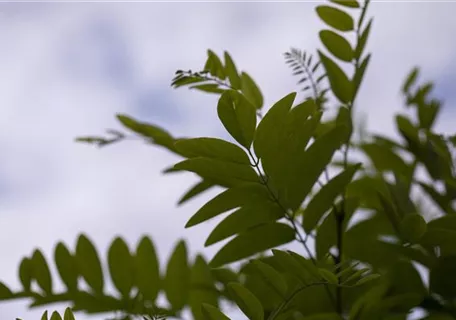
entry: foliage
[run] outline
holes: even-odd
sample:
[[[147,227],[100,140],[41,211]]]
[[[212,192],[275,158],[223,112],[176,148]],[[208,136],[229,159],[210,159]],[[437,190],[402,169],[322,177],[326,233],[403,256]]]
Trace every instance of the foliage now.
[[[110,246],[104,268],[95,247],[85,235],[79,237],[75,250],[71,251],[61,242],[56,246],[54,260],[66,291],[57,293],[53,289],[54,280],[45,259],[39,249],[22,261],[18,270],[23,289],[14,293],[0,282],[0,299],[29,298],[33,307],[64,301],[71,304],[73,310],[94,313],[117,311],[122,319],[166,317],[179,317],[184,309],[190,309],[195,319],[230,319],[220,310],[221,302],[237,306],[248,318],[253,320],[326,319],[374,320],[379,319],[406,319],[410,312],[420,307],[426,314],[426,319],[454,319],[456,315],[456,224],[455,214],[456,180],[454,165],[455,136],[444,136],[434,131],[434,125],[442,102],[430,97],[432,82],[417,86],[418,68],[411,71],[402,88],[406,106],[416,115],[399,114],[395,119],[399,140],[373,134],[360,141],[353,141],[354,124],[352,120],[356,99],[371,56],[365,51],[373,20],[366,19],[369,1],[334,1],[316,7],[316,13],[327,27],[319,33],[324,48],[313,55],[294,48],[284,56],[309,96],[302,101],[296,101],[296,93],[290,93],[272,105],[263,117],[263,95],[253,79],[245,72],[239,72],[230,55],[225,51],[223,61],[210,49],[203,71],[177,71],[171,86],[184,87],[219,95],[217,113],[220,121],[236,143],[211,137],[176,138],[156,125],[141,122],[126,115],[117,115],[121,124],[150,143],[166,148],[184,159],[164,172],[188,171],[202,178],[184,194],[178,203],[186,202],[216,185],[225,189],[188,218],[187,229],[231,211],[208,235],[205,245],[210,246],[221,241],[226,242],[208,263],[201,254],[190,260],[185,241],[178,242],[168,261],[166,270],[160,270],[153,242],[144,236],[133,252],[121,238],[116,238]],[[114,138],[82,137],[79,141],[103,146],[124,139],[128,135],[110,130]],[[323,123],[322,117],[330,105],[337,106],[337,116]],[[302,253],[277,248],[295,241],[302,245]],[[114,296],[105,292],[104,283],[109,276],[118,292]],[[417,264],[429,273],[429,285],[423,282]],[[363,160],[355,163],[350,150],[362,152]],[[168,306],[159,305],[157,299],[160,293],[165,293]],[[417,174],[423,168],[426,174]]]

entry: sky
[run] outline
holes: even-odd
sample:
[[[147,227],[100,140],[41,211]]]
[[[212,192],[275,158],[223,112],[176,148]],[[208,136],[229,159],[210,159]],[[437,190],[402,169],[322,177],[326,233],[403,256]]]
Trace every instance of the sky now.
[[[293,46],[313,52],[320,47],[317,33],[323,26],[313,11],[318,1],[286,2],[105,2],[40,3],[0,3],[0,279],[14,289],[19,289],[17,270],[21,258],[39,248],[50,258],[57,241],[63,241],[73,249],[79,233],[84,232],[94,241],[104,260],[109,243],[119,234],[133,247],[143,234],[151,235],[163,264],[179,238],[188,240],[191,256],[202,251],[209,259],[220,246],[204,248],[204,242],[216,220],[191,229],[184,229],[185,223],[196,210],[220,190],[212,190],[180,207],[176,205],[178,198],[198,179],[191,174],[162,175],[161,171],[180,160],[165,150],[136,141],[127,141],[101,149],[73,142],[76,136],[102,134],[106,128],[122,129],[115,119],[115,113],[125,113],[161,126],[176,136],[199,137],[228,137],[216,114],[217,97],[185,89],[171,89],[170,83],[176,69],[203,69],[207,48],[219,54],[229,50],[239,69],[249,72],[261,88],[265,97],[265,109],[288,93],[300,90],[283,60],[283,53]],[[456,79],[455,2],[421,1],[402,1],[390,2],[373,0],[370,13],[375,18],[367,49],[374,52],[356,107],[358,114],[366,114],[369,131],[395,136],[393,114],[403,110],[403,100],[399,89],[406,75],[415,64],[421,67],[423,80],[435,80],[437,97],[446,101],[437,125],[440,131],[449,133],[456,114],[456,92],[453,88]],[[38,319],[43,309],[26,310],[26,301],[0,303],[0,319]],[[78,319],[99,319],[80,315]]]

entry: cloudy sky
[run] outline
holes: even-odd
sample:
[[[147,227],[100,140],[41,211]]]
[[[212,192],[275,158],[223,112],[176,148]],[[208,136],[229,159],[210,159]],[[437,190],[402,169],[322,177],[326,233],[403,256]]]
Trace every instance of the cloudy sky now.
[[[56,3],[0,3],[0,279],[15,289],[19,288],[17,272],[19,260],[38,246],[50,258],[56,241],[61,240],[73,247],[78,233],[83,232],[93,239],[104,256],[108,245],[115,235],[122,235],[132,246],[144,234],[149,234],[156,244],[163,263],[178,238],[188,239],[192,255],[202,250],[204,241],[214,222],[188,230],[183,229],[185,222],[203,203],[219,191],[214,190],[181,207],[176,206],[177,199],[197,180],[191,174],[163,175],[159,172],[179,159],[164,150],[135,141],[124,142],[101,150],[72,142],[77,135],[102,134],[105,128],[120,128],[114,117],[115,113],[126,113],[162,126],[177,136],[227,136],[216,116],[216,96],[169,87],[176,69],[202,69],[208,47],[221,55],[227,49],[240,69],[248,71],[262,88],[267,106],[292,91],[299,90],[281,56],[291,45],[314,52],[319,45],[317,32],[322,26],[314,12],[317,1],[299,2],[228,2]],[[455,117],[456,90],[452,90],[456,79],[455,2],[421,1],[373,1],[370,12],[375,18],[368,49],[374,53],[356,108],[368,116],[368,129],[394,135],[392,115],[401,109],[402,99],[398,91],[405,76],[414,65],[422,66],[423,80],[436,80],[436,94],[447,102],[438,124],[442,131],[449,132]],[[37,319],[42,310],[27,311],[25,301],[0,304],[1,319]],[[211,247],[204,252],[209,258],[216,249]]]

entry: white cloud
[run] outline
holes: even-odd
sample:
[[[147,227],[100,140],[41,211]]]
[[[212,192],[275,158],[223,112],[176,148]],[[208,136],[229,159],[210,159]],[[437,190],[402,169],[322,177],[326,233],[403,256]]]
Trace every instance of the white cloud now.
[[[73,246],[78,232],[86,232],[104,253],[115,234],[122,234],[133,246],[142,234],[149,232],[157,245],[162,260],[168,256],[178,236],[189,239],[192,254],[203,249],[204,240],[214,223],[188,230],[183,228],[186,221],[209,196],[205,196],[179,208],[174,207],[177,200],[195,179],[190,175],[161,175],[160,171],[178,159],[162,150],[136,142],[126,142],[100,150],[71,142],[77,135],[102,133],[106,127],[119,127],[114,118],[116,112],[144,115],[145,110],[134,105],[135,94],[144,88],[157,89],[157,101],[144,116],[153,123],[155,110],[169,108],[183,120],[166,126],[173,134],[190,136],[225,135],[216,115],[216,98],[183,89],[175,91],[168,86],[176,69],[197,69],[203,66],[206,49],[210,48],[219,53],[226,49],[232,54],[239,68],[248,71],[261,85],[268,105],[293,90],[298,90],[281,55],[291,46],[302,47],[313,52],[318,42],[317,32],[321,27],[313,10],[315,3],[72,3],[30,7],[0,7],[0,44],[0,105],[0,178],[6,194],[0,194],[0,232],[1,280],[18,289],[16,270],[21,257],[39,246],[50,257],[56,240],[62,240]],[[369,46],[374,54],[357,108],[368,114],[370,129],[392,133],[392,115],[402,106],[399,88],[407,72],[416,64],[422,66],[426,79],[437,79],[448,75],[454,64],[452,58],[456,52],[453,35],[456,22],[450,15],[456,3],[387,3],[373,2],[371,12],[376,16]],[[125,50],[126,54],[116,57],[128,66],[128,79],[111,79],[109,59],[115,53],[108,50]],[[0,304],[2,318],[9,319],[18,316],[28,319],[37,318],[39,313],[24,311],[24,303]],[[106,44],[92,35],[99,22],[113,34]],[[66,60],[69,51],[73,50],[73,60]],[[443,128],[449,128],[448,120],[441,123]]]

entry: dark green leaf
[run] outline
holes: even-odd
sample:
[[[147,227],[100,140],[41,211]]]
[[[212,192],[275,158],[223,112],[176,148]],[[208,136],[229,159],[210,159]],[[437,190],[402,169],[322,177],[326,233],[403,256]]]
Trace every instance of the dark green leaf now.
[[[186,202],[196,196],[202,193],[215,185],[214,184],[208,180],[201,180],[201,181],[197,183],[192,187],[179,199],[178,204],[179,205],[180,205]]]
[[[214,282],[211,271],[204,258],[200,255],[198,255],[191,269],[191,291],[189,297],[189,303],[195,320],[204,319],[201,307],[203,303],[207,303],[211,305],[218,306],[218,293],[215,287]]]
[[[62,320],[62,319],[60,315],[57,311],[54,311],[51,316],[50,320]]]
[[[78,273],[76,261],[65,245],[60,241],[55,248],[54,259],[56,263],[57,269],[59,273],[62,280],[70,292],[71,291],[77,291]]]
[[[337,99],[338,99],[343,103],[347,104],[351,102],[353,97],[353,86],[350,80],[338,65],[320,51],[318,50],[319,55],[322,63],[326,71],[327,76],[333,92]]]
[[[240,164],[207,158],[199,157],[190,159],[177,163],[174,167],[175,169],[193,172],[204,178],[206,178],[223,186],[232,187],[247,182],[260,182],[258,175],[250,165]]]
[[[403,93],[407,93],[410,89],[411,86],[415,83],[419,73],[419,69],[418,67],[414,67],[405,80],[402,89]]]
[[[209,71],[211,75],[218,78],[223,80],[226,78],[225,71],[220,59],[219,58],[212,50],[208,50],[207,55],[208,53],[208,58],[205,65],[204,70],[205,70]]]
[[[274,202],[265,200],[267,201],[254,202],[239,209],[232,213],[217,225],[213,230],[205,242],[205,246],[208,246],[225,239],[233,235],[241,233],[261,224],[275,221],[283,217],[283,209]]]
[[[327,269],[319,268],[318,270],[321,277],[329,283],[332,284],[338,284],[338,279],[336,275]]]
[[[12,292],[11,291],[4,283],[0,282],[0,301],[2,300],[6,300],[14,297]]]
[[[412,213],[405,216],[402,220],[400,224],[400,232],[402,237],[407,241],[411,243],[417,243],[424,234],[426,232],[427,226],[425,221],[421,215]]]
[[[249,319],[254,320],[264,320],[264,313],[263,308],[259,300],[247,289],[239,283],[230,283],[228,286],[230,293],[234,300],[241,310]]]
[[[361,56],[364,50],[369,36],[372,23],[373,20],[371,19],[368,23],[364,30],[362,32],[358,40],[358,41],[357,45],[355,49],[354,56],[355,59],[359,59]]]
[[[133,258],[129,249],[127,245],[123,239],[117,237],[112,243],[108,251],[108,265],[110,274],[114,285],[123,297],[129,297],[132,288],[134,284],[134,269]]]
[[[241,90],[242,92],[245,96],[252,104],[256,109],[261,109],[263,106],[263,96],[259,88],[252,78],[246,72],[242,72],[241,77]]]
[[[43,314],[41,318],[41,320],[48,320],[48,314],[47,309]],[[20,319],[15,319],[18,320],[22,320]]]
[[[326,211],[330,209],[335,200],[339,195],[344,194],[346,186],[350,183],[356,171],[360,168],[360,164],[358,164],[345,170],[333,178],[325,185],[318,192],[311,200],[304,211],[303,226],[306,233],[310,233],[316,226]]]
[[[22,285],[25,292],[29,292],[30,290],[31,283],[33,276],[33,270],[32,263],[29,258],[23,258],[21,262],[19,268],[19,277]]]
[[[63,320],[75,320],[75,318],[73,314],[73,313],[70,308],[66,308],[64,313],[64,317]]]
[[[456,278],[454,274],[454,270],[456,270],[456,255],[450,256],[444,256],[439,258],[437,264],[431,269],[430,274],[430,289],[434,292],[440,295],[446,299],[454,299],[456,296]]]
[[[175,87],[176,88],[186,85],[190,84],[203,82],[208,80],[201,77],[189,76],[183,76],[173,79],[173,80],[171,85]]]
[[[353,8],[359,8],[360,6],[358,2],[359,1],[353,0],[329,0],[332,2],[346,7]]]
[[[346,136],[347,127],[343,126],[336,126],[316,140],[300,157],[296,159],[297,169],[294,173],[289,176],[287,202],[292,210],[295,210],[299,207],[311,190],[324,170],[330,162],[335,152],[345,141],[342,141]]]
[[[204,157],[216,159],[231,162],[250,165],[250,161],[247,154],[238,146],[225,140],[214,138],[194,138],[190,139],[183,139],[175,143],[175,146],[178,151],[190,158],[200,157]]]
[[[155,248],[151,240],[147,237],[143,237],[137,246],[135,259],[136,265],[136,269],[135,273],[137,286],[144,298],[150,301],[155,301],[160,288],[159,284],[160,278],[158,257],[157,256]]]
[[[365,152],[372,162],[377,170],[382,171],[391,171],[404,176],[408,177],[411,173],[411,169],[407,163],[398,155],[394,152],[388,147],[377,143],[373,143],[367,144],[361,144],[361,149]]]
[[[254,265],[258,270],[259,274],[263,277],[264,281],[275,290],[278,294],[284,298],[286,294],[288,289],[287,284],[281,273],[280,273],[269,265],[259,260],[252,261]]]
[[[350,15],[343,11],[339,9],[325,5],[321,5],[316,8],[316,12],[323,22],[324,22],[328,25],[340,31],[352,31],[354,28],[354,23],[353,19]]]
[[[366,70],[370,60],[371,54],[368,54],[362,61],[359,67],[355,70],[355,74],[353,80],[353,100],[356,98],[364,76]]]
[[[225,128],[236,141],[248,149],[250,148],[254,136],[256,125],[256,112],[254,106],[241,94],[236,91],[230,90],[222,94],[221,98],[219,100],[217,108],[218,115]]]
[[[239,75],[235,64],[228,52],[224,51],[225,65],[225,72],[227,75],[230,82],[231,87],[237,90],[241,88],[241,80]]]
[[[40,287],[42,288],[46,295],[52,295],[52,280],[49,268],[45,258],[40,250],[35,250],[30,261],[32,265],[33,270],[33,274]]]
[[[293,256],[289,253],[281,250],[272,249],[273,253],[277,263],[280,265],[282,270],[289,274],[291,274],[296,278],[299,283],[297,284],[306,285],[316,280],[320,277],[318,276],[316,279],[313,273],[309,272],[308,268]]]
[[[270,198],[267,190],[262,184],[249,183],[243,184],[233,188],[226,190],[218,195],[208,202],[195,213],[187,223],[185,227],[191,227],[208,220],[218,215],[227,211],[250,203],[254,203],[264,201],[269,201]]]
[[[218,84],[201,84],[199,85],[195,85],[188,88],[191,89],[196,89],[205,92],[210,93],[221,94],[225,91],[226,91],[225,89],[221,89]]]
[[[341,60],[346,62],[350,62],[353,60],[354,54],[353,50],[349,42],[345,38],[334,32],[330,30],[322,30],[319,34],[321,40],[323,44],[328,50],[331,53],[337,58]]]
[[[86,282],[93,289],[94,293],[101,294],[103,291],[104,281],[101,263],[97,252],[93,244],[85,235],[81,234],[78,239],[76,249],[76,255],[75,255],[78,267],[78,269]]]
[[[210,263],[211,267],[216,267],[243,259],[255,254],[262,252],[271,248],[291,242],[295,239],[295,234],[293,229],[287,225],[280,223],[273,223],[260,226],[250,230],[247,232],[239,235],[220,249]]]
[[[149,139],[154,143],[161,146],[165,147],[171,151],[176,152],[174,148],[174,144],[175,140],[168,132],[158,127],[148,123],[140,122],[126,115],[118,114],[117,117],[120,122],[127,128],[140,135]]]
[[[172,306],[174,310],[179,310],[183,308],[188,301],[190,285],[190,270],[187,257],[187,249],[184,241],[180,241],[176,246],[171,256],[166,269],[165,288],[166,297]]]
[[[202,306],[202,313],[206,320],[230,320],[230,318],[229,318],[225,315],[217,308],[213,306],[206,303],[203,303]]]

